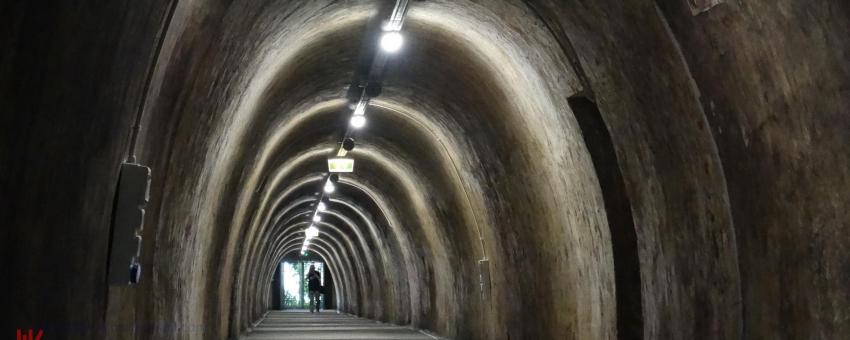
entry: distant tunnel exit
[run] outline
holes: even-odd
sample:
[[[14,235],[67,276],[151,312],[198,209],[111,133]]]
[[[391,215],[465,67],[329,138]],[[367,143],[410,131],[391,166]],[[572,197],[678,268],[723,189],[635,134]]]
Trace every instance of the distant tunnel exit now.
[[[294,258],[290,259],[289,258],[282,261],[278,264],[274,278],[272,282],[272,300],[274,309],[282,310],[291,309],[307,309],[309,306],[309,297],[307,277],[308,271],[312,264],[321,275],[322,292],[321,299],[321,303],[322,309],[330,309],[335,308],[333,301],[333,283],[330,272],[323,261],[312,259],[307,259],[303,260]]]

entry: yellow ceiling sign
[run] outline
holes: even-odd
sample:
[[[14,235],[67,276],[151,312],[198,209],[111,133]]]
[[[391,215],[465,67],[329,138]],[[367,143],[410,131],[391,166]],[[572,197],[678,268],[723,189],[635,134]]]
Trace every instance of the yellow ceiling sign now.
[[[328,161],[328,166],[329,172],[334,173],[348,173],[353,172],[354,166],[354,159],[350,158],[329,158]]]

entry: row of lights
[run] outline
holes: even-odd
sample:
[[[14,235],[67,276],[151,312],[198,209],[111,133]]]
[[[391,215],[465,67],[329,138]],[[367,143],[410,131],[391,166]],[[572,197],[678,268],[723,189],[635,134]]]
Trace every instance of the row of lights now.
[[[384,32],[380,40],[380,46],[383,51],[390,54],[398,52],[403,45],[403,37],[399,31],[389,31]],[[364,96],[363,95],[354,108],[352,116],[350,120],[350,124],[353,128],[358,129],[364,127],[366,123],[365,111],[368,104],[369,98]]]
[[[305,255],[312,239],[319,236],[319,230],[316,226],[322,219],[320,213],[327,211],[327,205],[325,196],[335,192],[336,186],[334,183],[338,181],[338,175],[332,173],[326,180],[323,189],[324,194],[321,195],[315,209],[312,214],[312,222],[310,226],[305,229],[305,239],[301,248],[302,255]]]
[[[397,0],[392,16],[383,28],[383,32],[379,41],[379,46],[384,53],[392,54],[401,50],[405,39],[400,32],[407,5],[407,0]],[[329,201],[327,197],[335,191],[339,179],[339,175],[329,173],[325,178],[323,189],[312,215],[312,222],[309,227],[304,230],[305,238],[301,250],[302,255],[306,255],[312,239],[317,238],[320,232],[316,225],[322,220],[321,214],[327,210]],[[362,129],[366,124],[366,110],[370,99],[378,94],[364,87],[360,93],[358,102],[351,107],[352,112],[349,124],[352,129]],[[347,130],[340,149],[337,153],[338,156],[343,156],[354,148],[354,141],[349,136],[352,130]]]

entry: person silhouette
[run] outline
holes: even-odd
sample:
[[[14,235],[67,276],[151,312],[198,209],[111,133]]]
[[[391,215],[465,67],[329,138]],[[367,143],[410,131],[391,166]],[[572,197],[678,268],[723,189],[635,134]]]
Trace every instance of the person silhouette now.
[[[315,265],[310,265],[309,271],[306,276],[308,281],[308,289],[310,309],[311,313],[315,312],[319,312],[320,308],[320,303],[319,303],[321,291],[321,276],[319,272],[315,270]]]

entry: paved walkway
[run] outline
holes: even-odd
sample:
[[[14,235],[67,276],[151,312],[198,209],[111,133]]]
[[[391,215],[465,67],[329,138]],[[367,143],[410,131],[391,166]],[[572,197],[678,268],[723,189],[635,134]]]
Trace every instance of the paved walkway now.
[[[296,310],[294,311],[270,311],[252,331],[241,339],[247,340],[320,339],[326,340],[331,339],[415,339],[432,340],[437,338],[410,328],[378,322],[328,310],[317,314],[312,314],[304,310]]]

